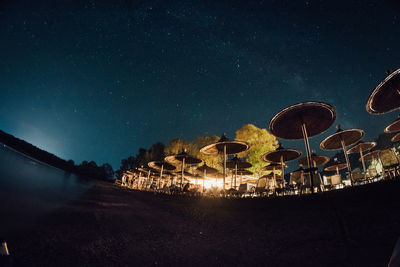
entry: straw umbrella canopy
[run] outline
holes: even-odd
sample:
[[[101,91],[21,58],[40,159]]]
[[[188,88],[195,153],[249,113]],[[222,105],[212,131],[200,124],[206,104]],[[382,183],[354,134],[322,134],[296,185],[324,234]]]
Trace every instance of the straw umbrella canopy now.
[[[348,154],[355,153],[360,153],[360,158],[362,163],[364,174],[365,175],[366,170],[364,158],[363,153],[370,150],[378,144],[375,142],[364,142],[360,141],[352,147],[347,151]]]
[[[347,168],[347,164],[346,163],[342,163],[335,158],[335,159],[334,163],[324,168],[325,171],[335,171],[336,169],[336,173],[339,174],[339,170],[341,170]]]
[[[293,105],[286,108],[281,111],[272,118],[269,125],[270,132],[276,136],[285,139],[289,139],[293,140],[302,139],[304,140],[308,165],[311,171],[312,165],[309,141],[309,137],[317,135],[328,129],[336,119],[336,111],[334,107],[326,103],[320,102],[305,102]],[[313,188],[313,180],[311,185]]]
[[[281,175],[275,175],[275,176],[271,173],[272,174],[267,174],[260,177],[261,178],[271,179],[272,178],[275,180],[282,180],[283,178],[283,176]]]
[[[312,166],[315,167],[317,166],[327,164],[325,163],[329,162],[330,158],[326,156],[322,156],[315,154],[317,153],[312,153],[311,156]],[[299,159],[298,163],[304,166],[308,164],[307,159],[308,161],[307,157],[302,157],[304,158]]]
[[[342,149],[344,153],[349,174],[351,185],[352,183],[351,168],[349,161],[347,152],[346,147],[354,144],[361,140],[365,134],[363,130],[359,129],[352,129],[342,130],[338,124],[338,128],[337,132],[329,136],[322,141],[319,147],[324,150],[335,150]]]
[[[397,133],[396,135],[391,138],[392,143],[393,142],[396,142],[400,141],[400,133]]]
[[[246,151],[249,149],[249,145],[245,142],[239,141],[233,141],[228,139],[224,133],[217,143],[210,144],[200,149],[200,152],[207,155],[217,155],[222,154],[223,156],[223,190],[225,190],[226,167],[226,159],[227,155],[232,154],[236,154],[241,152]]]
[[[182,151],[182,152],[176,155],[169,156],[165,157],[165,161],[171,164],[177,165],[178,164],[182,164],[181,173],[182,174],[181,179],[181,190],[183,187],[183,183],[185,172],[184,173],[185,164],[191,164],[189,165],[198,164],[202,162],[202,160],[188,154],[184,151]]]
[[[210,167],[205,163],[203,165],[196,168],[195,171],[200,174],[203,174],[204,178],[207,174],[213,174],[218,173],[218,170],[214,168]]]
[[[204,191],[205,183],[205,179],[207,175],[207,173],[210,174],[217,174],[218,172],[218,170],[214,168],[210,167],[205,163],[201,166],[196,168],[195,170],[198,174],[202,174],[203,176],[203,189]]]
[[[274,175],[271,173],[269,174],[267,174],[260,177],[263,178],[270,178],[279,179],[283,179],[283,176],[281,175],[277,175],[279,174]]]
[[[392,133],[399,132],[400,130],[400,114],[399,117],[394,121],[387,126],[384,130],[385,133]]]
[[[244,169],[252,167],[252,165],[251,163],[240,160],[236,155],[234,158],[226,162],[226,167],[230,169],[234,170],[235,179],[234,180],[234,188],[236,188],[237,170],[240,169]]]
[[[230,160],[226,162],[226,167],[230,169],[244,169],[252,167],[252,164],[248,162],[246,162],[240,159],[236,156]]]
[[[151,161],[153,162],[149,162],[148,165],[149,167],[156,170],[160,172],[160,179],[158,185],[158,187],[160,187],[161,181],[162,176],[163,178],[163,174],[164,170],[171,171],[176,169],[176,167],[164,161]]]
[[[277,170],[282,168],[281,164],[279,163],[272,163],[268,165],[261,168],[261,171],[273,171],[273,172]],[[288,167],[285,163],[284,168],[288,168]]]
[[[288,162],[294,160],[299,157],[300,157],[301,153],[301,151],[294,149],[287,149],[283,148],[281,144],[279,144],[279,147],[274,151],[267,153],[262,156],[262,160],[266,162],[278,163],[281,167],[282,175],[284,175],[285,162]]]
[[[284,163],[283,167],[281,163],[272,163],[268,165],[261,168],[261,171],[272,171],[272,174],[275,175],[277,169],[278,170],[282,170],[283,168],[287,168],[289,167],[285,164]],[[264,158],[263,159],[265,162]]]
[[[130,175],[136,175],[136,172],[133,170],[127,170],[126,173]]]
[[[398,69],[392,73],[385,78],[372,92],[366,104],[366,108],[367,112],[377,115],[386,113],[400,108],[400,69]]]
[[[251,175],[254,173],[250,171],[245,169],[238,169],[237,172],[238,175]]]

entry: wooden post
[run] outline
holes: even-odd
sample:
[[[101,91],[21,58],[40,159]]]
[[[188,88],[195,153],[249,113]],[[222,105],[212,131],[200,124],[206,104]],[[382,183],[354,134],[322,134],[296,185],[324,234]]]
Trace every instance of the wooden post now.
[[[226,169],[226,145],[224,145],[224,160],[223,164],[224,162],[223,171],[223,191],[225,191],[225,185]]]
[[[345,156],[346,161],[349,174],[349,178],[350,178],[351,185],[353,185],[352,177],[351,168],[349,161],[349,160],[345,144],[342,138],[341,137],[341,142],[343,151]]]
[[[181,183],[181,189],[183,189],[183,185],[184,175],[185,159],[183,156],[182,164],[182,168]]]

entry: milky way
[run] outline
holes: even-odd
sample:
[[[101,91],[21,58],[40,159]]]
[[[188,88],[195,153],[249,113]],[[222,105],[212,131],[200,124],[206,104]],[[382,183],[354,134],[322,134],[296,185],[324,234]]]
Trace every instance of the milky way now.
[[[365,140],[372,140],[398,115],[371,116],[365,110],[365,103],[371,91],[385,76],[385,70],[400,68],[400,40],[399,13],[400,5],[389,1],[324,2],[320,1],[101,1],[28,1],[12,0],[0,2],[0,85],[1,89],[0,128],[64,158],[80,162],[85,159],[94,160],[99,164],[108,162],[118,169],[121,158],[136,154],[139,147],[147,147],[158,141],[166,143],[173,138],[180,137],[190,140],[199,135],[227,133],[233,139],[236,129],[247,122],[266,129],[272,116],[286,106],[304,101],[324,101],[335,106],[338,113],[337,123],[344,128],[356,127],[366,130]],[[317,148],[320,141],[335,130],[333,126],[328,131],[311,140],[311,147]],[[303,149],[302,141],[283,141],[285,146]]]

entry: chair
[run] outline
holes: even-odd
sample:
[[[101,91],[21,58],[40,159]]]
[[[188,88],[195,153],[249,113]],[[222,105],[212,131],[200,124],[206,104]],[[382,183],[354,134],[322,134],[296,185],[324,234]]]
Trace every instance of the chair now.
[[[266,188],[265,188],[268,195],[272,194],[270,195],[276,194],[276,190],[277,186],[276,182],[274,178],[268,178],[266,181]]]
[[[398,175],[399,161],[394,151],[390,149],[385,149],[387,150],[383,150],[379,153],[379,157],[382,163],[383,170],[384,176],[390,178],[390,179],[394,178]]]
[[[274,190],[276,195],[284,195],[285,193],[285,188],[286,182],[282,177],[281,179],[277,179],[275,182],[275,186]]]
[[[248,193],[247,187],[247,183],[243,183],[245,184],[240,184],[238,189],[238,193],[239,197],[241,197],[245,195],[247,193]]]
[[[235,197],[238,196],[238,191],[236,189],[232,188],[231,188],[227,190],[226,191],[227,196],[231,197]]]
[[[212,187],[206,190],[205,195],[211,197],[219,197],[220,195],[220,191],[218,187],[214,186],[212,186]]]
[[[379,175],[378,174],[377,170],[374,168],[370,168],[372,169],[368,169],[368,176],[367,174],[368,179],[373,180],[371,181],[376,181]]]
[[[358,184],[360,184],[365,181],[365,179],[361,173],[362,172],[357,171],[353,171],[352,173],[352,177],[353,183]]]
[[[312,174],[311,176],[313,180],[313,186],[314,188],[311,187],[311,185],[310,173],[305,173],[304,174],[304,183],[301,187],[300,192],[300,194],[303,194],[303,191],[310,189],[312,192],[316,186],[317,190],[318,191],[323,192],[324,190],[324,189],[321,177],[319,173],[313,172],[311,174]]]
[[[290,174],[289,187],[291,191],[292,191],[294,195],[298,189],[303,185],[304,181],[304,171],[296,171],[291,173]]]
[[[259,178],[257,181],[257,182],[254,193],[256,195],[262,196],[266,191],[267,179],[265,178]]]
[[[342,179],[340,174],[335,174],[331,176],[330,175],[331,185],[334,189],[335,188],[340,185],[342,184]]]

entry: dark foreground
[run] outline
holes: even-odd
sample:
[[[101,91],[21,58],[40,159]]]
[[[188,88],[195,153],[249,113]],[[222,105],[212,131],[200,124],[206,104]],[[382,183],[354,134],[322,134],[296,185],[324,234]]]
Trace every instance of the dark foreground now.
[[[161,196],[150,193],[130,191],[109,184],[99,183],[79,199],[41,219],[28,231],[10,234],[7,238],[10,251],[17,266],[122,266],[145,265],[202,265],[215,266],[226,265],[311,266],[385,266],[389,261],[393,248],[400,233],[400,181],[387,181],[351,189],[304,197],[288,197],[272,199],[193,199],[182,197]]]

